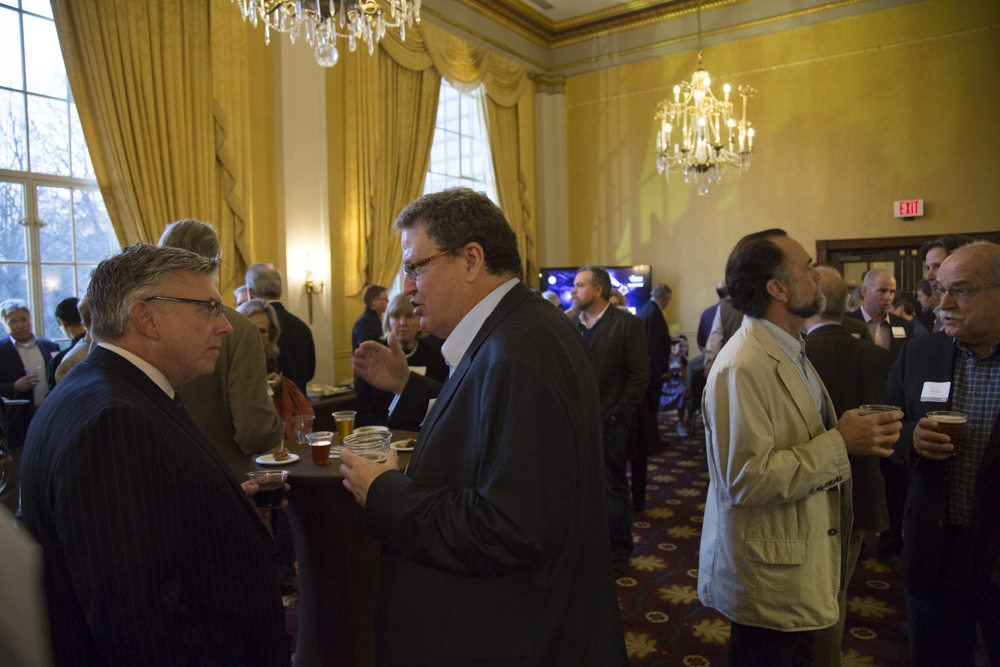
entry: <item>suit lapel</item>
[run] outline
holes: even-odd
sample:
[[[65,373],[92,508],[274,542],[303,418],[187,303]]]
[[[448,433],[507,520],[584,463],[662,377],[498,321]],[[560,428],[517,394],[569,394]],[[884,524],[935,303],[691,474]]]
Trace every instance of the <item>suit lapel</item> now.
[[[755,320],[752,323],[753,334],[761,341],[769,355],[777,361],[778,376],[784,384],[800,413],[812,438],[817,437],[826,430],[821,417],[815,406],[806,386],[798,372],[772,335],[763,324]],[[823,388],[824,396],[828,406],[832,406],[832,402],[824,386]]]
[[[516,307],[531,295],[530,290],[522,283],[518,283],[504,296],[480,328],[456,369],[445,383],[432,408],[428,414],[421,429],[421,440],[424,444],[429,440],[440,416],[451,402],[480,347],[495,327]],[[419,464],[424,447],[418,447],[414,452],[407,471],[412,474]]]

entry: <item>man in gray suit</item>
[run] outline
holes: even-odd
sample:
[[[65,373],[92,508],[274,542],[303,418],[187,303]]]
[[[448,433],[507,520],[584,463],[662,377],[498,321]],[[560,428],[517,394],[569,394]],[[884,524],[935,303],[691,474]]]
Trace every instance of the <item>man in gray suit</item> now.
[[[625,575],[633,550],[631,529],[632,505],[626,473],[626,447],[629,428],[635,418],[649,382],[650,364],[645,328],[642,320],[625,311],[609,306],[612,288],[609,274],[602,266],[584,266],[576,274],[572,294],[573,305],[581,312],[571,320],[579,329],[593,356],[597,371],[602,411],[606,505],[612,550],[613,570],[616,578]]]
[[[192,419],[213,444],[240,482],[246,479],[246,472],[256,469],[251,457],[267,452],[282,441],[283,425],[267,392],[265,355],[257,327],[234,309],[224,306],[224,315],[233,328],[232,333],[222,339],[220,352],[213,373],[189,382],[180,389],[180,394]],[[212,227],[199,221],[188,219],[172,223],[162,233],[158,246],[186,249],[208,259],[219,258],[221,250],[217,235]]]
[[[805,352],[829,393],[838,419],[847,411],[868,404],[880,404],[894,358],[892,353],[868,341],[856,338],[842,325],[848,294],[846,286],[838,271],[830,266],[816,266],[820,276],[818,285],[826,300],[824,310],[806,321]],[[890,527],[884,484],[878,457],[849,455],[852,481],[852,505],[854,520],[849,540],[845,572],[845,584],[838,593],[839,621],[834,626],[818,631],[813,667],[840,665],[840,647],[846,616],[846,590],[859,558],[865,531],[882,532]]]

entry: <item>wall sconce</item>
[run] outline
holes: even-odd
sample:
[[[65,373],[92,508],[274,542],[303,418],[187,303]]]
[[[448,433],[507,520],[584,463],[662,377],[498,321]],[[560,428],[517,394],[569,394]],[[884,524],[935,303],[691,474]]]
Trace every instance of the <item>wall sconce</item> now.
[[[324,287],[323,281],[319,281],[318,288],[313,279],[313,273],[311,267],[311,261],[307,253],[304,287],[307,295],[308,307],[308,316],[309,324],[313,325],[313,308],[312,295],[321,293]]]

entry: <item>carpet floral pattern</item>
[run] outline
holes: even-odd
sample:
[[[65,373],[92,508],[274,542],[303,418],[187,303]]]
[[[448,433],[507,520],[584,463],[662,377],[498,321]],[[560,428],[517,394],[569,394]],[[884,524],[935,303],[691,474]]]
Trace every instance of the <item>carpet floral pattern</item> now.
[[[723,667],[726,663],[731,622],[716,611],[703,607],[697,597],[698,553],[709,478],[704,449],[704,429],[699,422],[691,443],[676,436],[676,413],[660,413],[661,439],[672,438],[674,445],[650,457],[646,510],[633,518],[634,554],[627,574],[616,582],[630,664],[635,667]],[[904,667],[908,665],[902,583],[897,574],[874,559],[874,542],[865,548],[848,590],[849,609],[842,648],[842,667]]]

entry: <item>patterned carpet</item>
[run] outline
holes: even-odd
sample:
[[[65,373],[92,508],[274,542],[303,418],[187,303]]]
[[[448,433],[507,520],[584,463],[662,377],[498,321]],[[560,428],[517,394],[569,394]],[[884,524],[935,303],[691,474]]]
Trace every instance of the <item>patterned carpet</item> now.
[[[661,438],[672,438],[674,446],[649,458],[649,480],[646,510],[632,520],[635,550],[628,574],[617,582],[628,653],[633,667],[723,667],[726,663],[730,623],[723,615],[702,606],[697,597],[698,551],[709,476],[704,453],[704,429],[699,421],[691,444],[675,435],[676,412],[660,414]],[[897,574],[874,559],[874,539],[865,548],[848,591],[849,610],[842,648],[843,667],[903,667],[908,665],[902,583]]]

